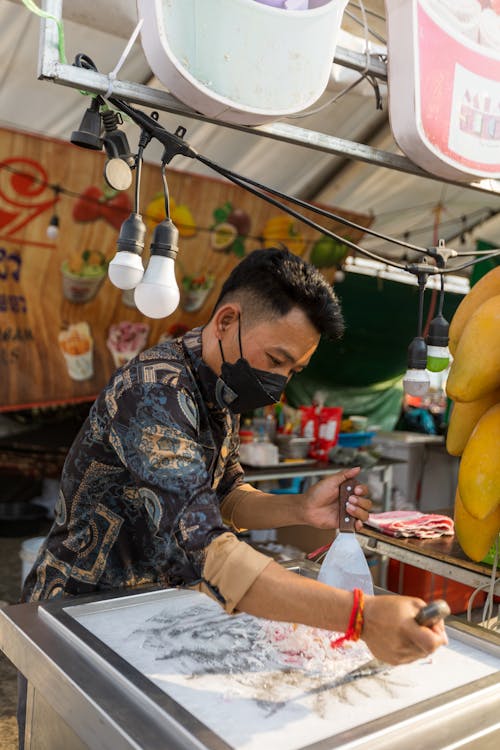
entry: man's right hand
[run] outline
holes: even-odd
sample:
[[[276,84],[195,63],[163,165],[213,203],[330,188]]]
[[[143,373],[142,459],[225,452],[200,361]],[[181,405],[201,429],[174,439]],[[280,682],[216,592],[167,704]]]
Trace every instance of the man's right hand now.
[[[364,621],[362,637],[375,657],[390,664],[398,664],[410,662],[430,654],[440,646],[448,643],[443,620],[431,627],[418,625],[415,618],[420,609],[427,603],[422,600],[413,597],[388,595],[365,596]]]

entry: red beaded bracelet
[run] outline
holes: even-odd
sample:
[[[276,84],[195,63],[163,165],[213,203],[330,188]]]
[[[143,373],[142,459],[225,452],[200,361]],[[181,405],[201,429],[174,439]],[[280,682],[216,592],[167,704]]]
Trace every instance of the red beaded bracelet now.
[[[342,645],[348,640],[355,641],[359,640],[363,629],[364,619],[364,592],[359,589],[354,589],[353,594],[353,605],[350,616],[348,627],[344,635],[330,642],[331,648],[336,648]]]

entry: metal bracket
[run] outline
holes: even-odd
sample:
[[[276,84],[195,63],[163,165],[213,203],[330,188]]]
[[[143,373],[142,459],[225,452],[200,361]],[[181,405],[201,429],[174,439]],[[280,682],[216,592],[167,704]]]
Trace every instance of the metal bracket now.
[[[275,122],[253,127],[229,123],[207,117],[187,106],[168,93],[140,84],[116,79],[113,86],[113,96],[144,106],[262,136],[382,167],[489,194],[500,195],[500,180],[484,179],[468,183],[444,179],[425,171],[405,157],[341,138],[281,122]],[[87,70],[59,62],[57,27],[53,20],[41,18],[41,26],[38,71],[39,79],[48,79],[58,84],[103,95],[109,90],[109,76],[95,71]],[[366,57],[361,54],[359,62],[351,51],[337,49],[335,61],[354,69],[365,70]],[[42,0],[43,10],[58,19],[62,19],[63,0]],[[382,79],[385,68],[384,63],[373,60],[368,72]]]

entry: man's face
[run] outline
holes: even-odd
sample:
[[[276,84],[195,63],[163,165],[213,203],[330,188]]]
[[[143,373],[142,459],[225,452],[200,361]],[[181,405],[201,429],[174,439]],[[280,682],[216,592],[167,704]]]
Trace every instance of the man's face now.
[[[243,355],[252,367],[282,375],[288,378],[306,367],[320,340],[320,335],[302,310],[298,306],[282,317],[259,321],[249,328],[243,313],[241,319],[241,345]],[[224,354],[227,362],[235,362],[240,356],[238,340],[238,323],[236,319],[228,329],[223,340]]]

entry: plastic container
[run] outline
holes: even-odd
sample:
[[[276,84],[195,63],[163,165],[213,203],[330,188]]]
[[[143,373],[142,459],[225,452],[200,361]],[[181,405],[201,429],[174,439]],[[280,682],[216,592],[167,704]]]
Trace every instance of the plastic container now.
[[[40,536],[25,540],[21,545],[20,556],[22,563],[21,585],[23,585],[25,580],[31,569],[36,559],[41,546],[43,543],[46,537]]]
[[[373,431],[368,431],[366,432],[362,432],[340,433],[338,437],[338,445],[342,447],[349,447],[356,448],[370,445],[376,433]]]
[[[306,458],[307,457],[312,440],[307,437],[301,437],[293,435],[281,434],[277,434],[276,439],[280,453],[283,458],[296,459]]]
[[[209,117],[235,123],[253,125],[276,119],[302,110],[313,104],[323,93],[329,80],[338,32],[347,0],[310,0],[308,10],[287,10],[248,0],[138,0],[138,14],[144,21],[141,33],[143,50],[154,74],[173,95],[194,109]]]

